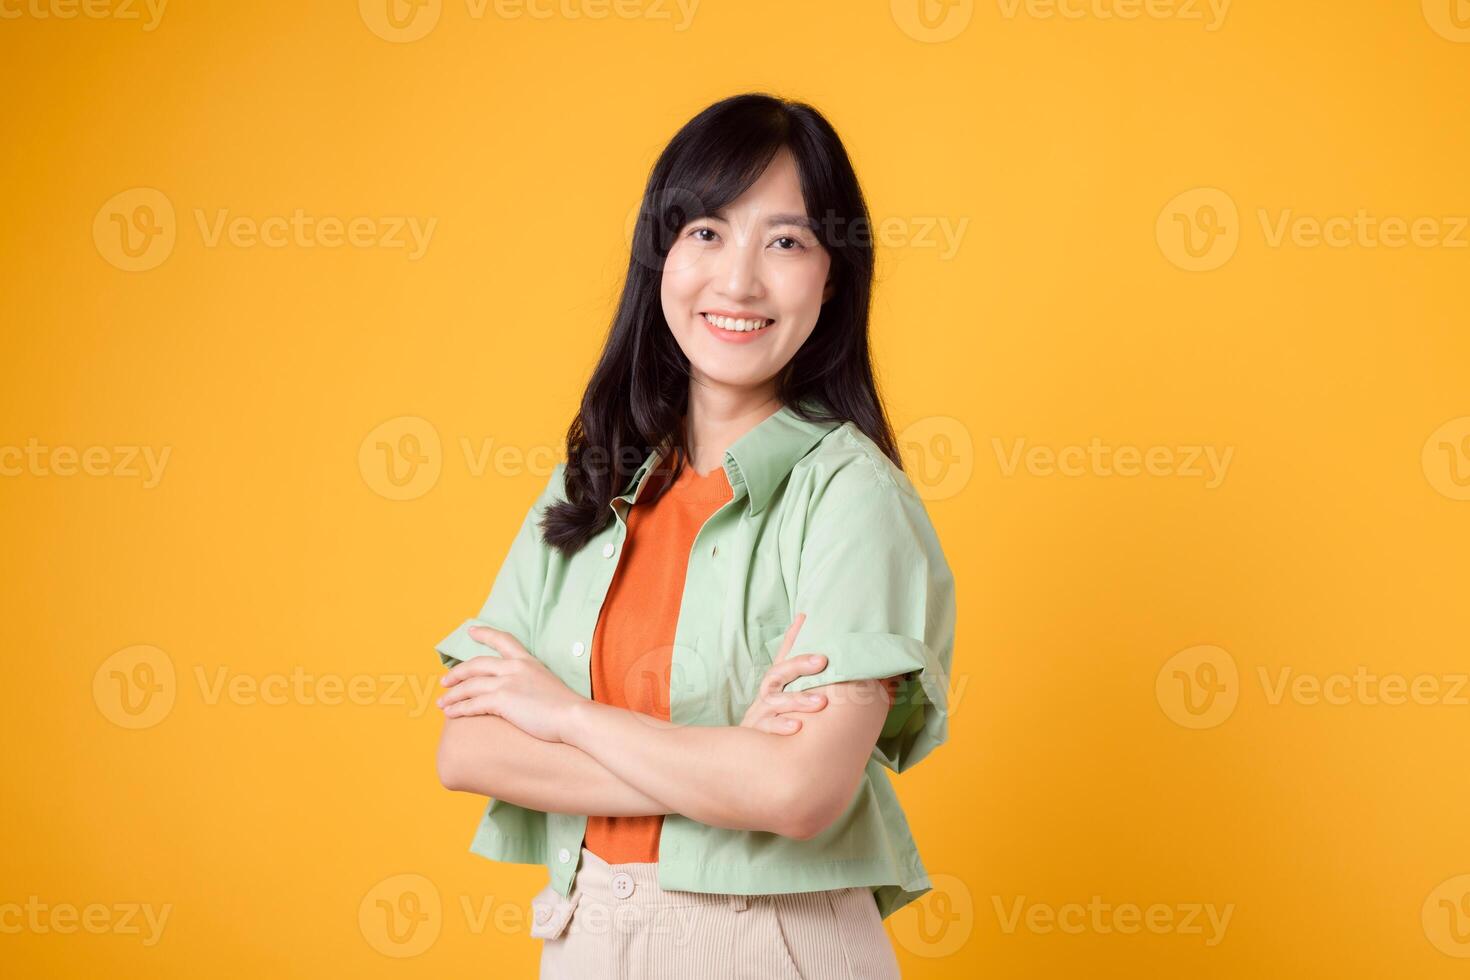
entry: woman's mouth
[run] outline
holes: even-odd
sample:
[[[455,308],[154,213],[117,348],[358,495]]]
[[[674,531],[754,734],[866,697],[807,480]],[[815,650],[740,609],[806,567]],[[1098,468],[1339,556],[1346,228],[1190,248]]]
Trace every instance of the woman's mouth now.
[[[706,323],[720,333],[740,335],[752,335],[764,330],[776,321],[770,318],[728,317],[707,312],[703,312],[699,315]]]

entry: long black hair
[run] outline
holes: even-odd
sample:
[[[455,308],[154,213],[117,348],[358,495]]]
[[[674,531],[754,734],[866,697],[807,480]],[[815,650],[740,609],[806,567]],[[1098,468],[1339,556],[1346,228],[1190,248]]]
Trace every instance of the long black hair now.
[[[890,424],[876,388],[869,347],[868,327],[874,265],[870,214],[847,153],[832,125],[812,106],[762,93],[746,93],[727,98],[704,109],[677,132],[651,170],[638,214],[624,287],[606,343],[567,435],[566,499],[548,506],[540,525],[546,543],[571,556],[614,518],[608,503],[624,492],[634,472],[655,448],[667,451],[674,462],[671,479],[660,482],[652,500],[682,471],[688,456],[683,429],[690,384],[690,366],[666,322],[660,301],[663,265],[682,228],[727,206],[754,184],[783,146],[790,150],[796,162],[807,212],[816,224],[816,235],[830,254],[834,293],[822,308],[812,333],[778,376],[776,395],[783,405],[807,420],[853,421],[900,469],[902,465]],[[822,414],[809,413],[799,403],[814,398]]]

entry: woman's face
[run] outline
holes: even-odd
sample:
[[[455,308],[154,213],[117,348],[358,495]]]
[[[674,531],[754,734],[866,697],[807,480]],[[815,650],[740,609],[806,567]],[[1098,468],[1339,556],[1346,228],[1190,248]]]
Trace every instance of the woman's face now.
[[[737,388],[766,388],[797,352],[815,327],[822,305],[833,293],[827,282],[831,256],[819,242],[807,216],[794,156],[783,146],[762,175],[745,193],[716,216],[694,220],[682,228],[667,258],[662,276],[661,299],[666,321],[689,362],[696,383]]]

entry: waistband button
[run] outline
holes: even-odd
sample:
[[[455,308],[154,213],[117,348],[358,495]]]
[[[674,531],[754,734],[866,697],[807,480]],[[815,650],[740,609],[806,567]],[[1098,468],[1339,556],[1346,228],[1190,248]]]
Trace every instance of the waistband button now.
[[[623,872],[619,872],[613,876],[611,881],[613,893],[618,899],[625,899],[632,895],[635,885],[631,876]]]

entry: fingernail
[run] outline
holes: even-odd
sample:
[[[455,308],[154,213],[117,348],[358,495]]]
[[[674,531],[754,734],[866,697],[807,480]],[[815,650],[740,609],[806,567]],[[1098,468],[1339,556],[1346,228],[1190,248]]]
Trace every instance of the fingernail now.
[[[807,703],[816,703],[820,700],[818,696],[811,694],[803,695],[803,700]]]
[[[790,730],[796,728],[796,722],[789,720],[787,720],[782,723],[783,728]]]
[[[812,655],[807,658],[808,663],[815,665],[820,663],[822,659],[821,655]]]

